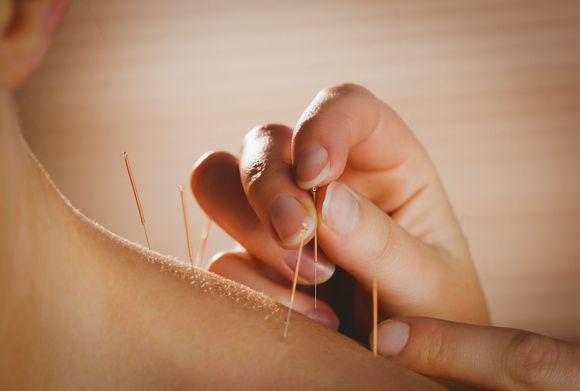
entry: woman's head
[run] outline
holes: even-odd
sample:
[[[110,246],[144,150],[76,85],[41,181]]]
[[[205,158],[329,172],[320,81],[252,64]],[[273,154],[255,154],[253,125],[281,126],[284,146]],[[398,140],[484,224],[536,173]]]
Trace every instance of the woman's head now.
[[[2,88],[13,89],[21,85],[34,70],[39,66],[48,50],[53,36],[61,22],[69,0],[0,0],[0,83]]]

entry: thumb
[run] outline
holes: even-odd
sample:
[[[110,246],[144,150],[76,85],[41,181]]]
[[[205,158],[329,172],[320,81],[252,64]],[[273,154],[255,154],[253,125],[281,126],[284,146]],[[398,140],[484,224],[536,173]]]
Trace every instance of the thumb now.
[[[405,318],[394,320],[388,320],[380,324],[378,330],[378,350],[381,355],[393,357],[399,363],[422,374],[446,379],[482,388],[519,390],[575,389],[580,383],[580,346],[567,343],[536,334],[513,329],[470,325],[426,318]]]
[[[343,183],[334,181],[321,191],[321,196],[317,198],[318,224],[317,228],[319,243],[325,254],[338,265],[352,275],[370,291],[372,280],[377,279],[379,288],[378,293],[382,313],[401,315],[419,315],[466,321],[476,323],[488,323],[485,300],[479,286],[476,273],[466,273],[465,265],[442,250],[423,242],[408,232],[370,200],[359,194]],[[451,305],[433,305],[433,303],[454,303]]]
[[[340,182],[331,182],[328,186],[320,191],[321,195],[317,200],[318,220],[318,238],[320,246],[328,256],[370,290],[371,281],[376,278],[379,284],[379,297],[383,310],[390,313],[417,313],[435,315],[430,309],[435,296],[440,289],[440,279],[442,262],[437,262],[438,253],[432,248],[426,245],[403,229],[384,212],[363,196],[355,192],[345,184]]]

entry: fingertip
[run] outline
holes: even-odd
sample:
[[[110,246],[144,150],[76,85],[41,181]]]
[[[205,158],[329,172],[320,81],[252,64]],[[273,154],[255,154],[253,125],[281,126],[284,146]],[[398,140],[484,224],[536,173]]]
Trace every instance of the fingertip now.
[[[292,249],[298,247],[303,239],[306,244],[313,236],[314,232],[317,227],[317,213],[312,200],[304,195],[297,197],[290,195],[281,195],[272,204],[269,209],[269,217],[275,236],[280,244],[283,248]]]
[[[218,274],[223,262],[225,261],[230,254],[228,251],[222,251],[224,252],[219,252],[214,255],[211,259],[208,266],[208,271]]]
[[[207,194],[213,194],[214,191],[218,191],[221,187],[221,178],[227,173],[237,173],[237,158],[228,152],[222,151],[209,151],[204,154],[194,163],[190,177],[190,189],[201,206]]]
[[[308,245],[304,245],[302,253],[299,274],[299,278],[298,283],[306,285],[311,285],[315,283],[322,284],[329,280],[334,274],[336,267],[334,263],[320,250],[317,253],[318,257],[315,261],[314,245],[310,242]],[[298,250],[288,250],[284,259],[285,267],[283,273],[289,280],[292,280],[297,263]]]
[[[334,181],[327,186],[321,212],[323,222],[341,237],[347,238],[357,227],[360,221],[360,209],[359,202],[360,198],[357,195],[350,187],[343,183]]]
[[[217,253],[212,258],[208,267],[208,271],[225,277],[230,277],[229,274],[231,274],[231,270],[232,261],[236,261],[247,260],[247,253],[244,251],[230,250]]]
[[[193,181],[195,176],[199,175],[211,160],[213,156],[220,152],[212,151],[207,151],[198,158],[194,163],[192,167],[191,173],[191,177]]]
[[[228,152],[224,151],[208,151],[198,158],[192,166],[191,181],[197,180],[200,178],[206,173],[208,169],[212,169],[218,166],[237,164],[237,158]]]
[[[319,92],[300,117],[295,127],[292,145],[292,152],[296,181],[301,188],[308,190],[315,186],[322,186],[339,177],[344,170],[349,156],[349,149],[354,145],[367,137],[374,129],[379,118],[378,113],[376,99],[366,88],[352,83],[345,83],[326,88]]]
[[[410,325],[400,320],[389,319],[378,325],[377,337],[378,341],[378,346],[377,346],[379,354],[386,356],[395,356],[401,353],[407,344],[410,333]]]
[[[312,310],[306,314],[307,317],[317,322],[330,329],[334,330],[338,330],[340,325],[340,321],[338,317],[335,312],[331,309],[324,307],[319,306],[319,307]]]
[[[299,187],[305,190],[310,190],[317,187],[324,185],[328,178],[330,171],[330,163],[327,163],[317,176],[311,180],[301,180],[297,179],[297,183]]]
[[[299,148],[295,153],[296,154],[295,165],[295,175],[298,186],[305,190],[310,190],[314,187],[321,185],[327,178],[330,172],[330,163],[328,150],[318,143],[314,143]]]
[[[292,234],[283,238],[282,241],[282,245],[286,248],[295,248],[300,245],[301,242],[306,243],[311,239],[316,228],[316,220],[315,220],[309,216],[306,216],[298,230]]]

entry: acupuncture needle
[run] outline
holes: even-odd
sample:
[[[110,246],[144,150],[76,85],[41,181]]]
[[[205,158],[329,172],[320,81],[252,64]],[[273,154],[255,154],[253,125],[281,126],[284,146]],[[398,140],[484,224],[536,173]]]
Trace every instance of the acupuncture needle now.
[[[372,285],[372,289],[373,311],[373,336],[372,345],[373,355],[376,359],[378,348],[378,297],[377,280],[373,278]]]
[[[211,219],[208,218],[210,217],[206,217],[206,219],[203,230],[201,236],[199,245],[198,250],[196,256],[196,267],[200,268],[204,255],[206,246],[211,225]]]
[[[306,230],[306,224],[303,224],[300,233],[300,243],[297,258],[294,274],[291,293],[290,302],[288,309],[287,317],[284,330],[283,337],[286,338],[287,336],[290,318],[293,307],[297,286],[297,283],[299,271],[302,255],[304,244],[304,237]]]
[[[128,152],[123,152],[122,154],[130,181],[132,188],[138,211],[145,236],[149,250],[151,250],[151,248],[145,222],[144,215],[140,199],[138,193],[134,178],[129,160]]]
[[[181,201],[183,215],[185,230],[186,240],[187,244],[188,256],[192,269],[194,266],[193,255],[191,238],[190,231],[190,227],[189,223],[187,206],[183,186],[179,185],[179,190]]]
[[[317,266],[318,260],[318,252],[317,233],[317,229],[315,229],[314,232],[314,307],[316,310],[317,306],[317,282],[318,264]],[[313,202],[316,209],[316,201],[317,187],[313,187],[312,190]]]

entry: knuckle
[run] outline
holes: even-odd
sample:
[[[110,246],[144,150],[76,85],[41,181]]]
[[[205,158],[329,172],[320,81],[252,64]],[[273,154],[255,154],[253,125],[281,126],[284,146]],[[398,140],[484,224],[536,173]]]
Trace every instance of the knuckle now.
[[[552,371],[558,361],[559,353],[558,347],[554,341],[546,337],[531,333],[523,332],[517,332],[511,339],[508,350],[508,372],[509,380],[517,387],[525,389],[534,385],[541,383],[551,376]]]
[[[278,167],[274,169],[271,167],[267,160],[258,160],[254,162],[246,168],[246,182],[245,186],[248,197],[253,198],[258,195],[263,194],[270,194],[275,191],[274,184],[279,181],[282,167]]]
[[[328,101],[321,101],[311,106],[304,112],[297,125],[296,129],[299,134],[316,129],[326,129],[334,131],[338,128],[352,128],[354,120],[352,119],[352,114],[347,111],[330,109],[330,105],[327,104]]]
[[[296,129],[298,133],[306,129],[310,129],[320,127],[326,129],[355,129],[357,125],[368,127],[366,122],[361,123],[362,120],[367,121],[367,117],[372,119],[372,123],[376,125],[377,115],[373,105],[367,104],[375,99],[371,92],[364,87],[353,83],[344,83],[325,88],[319,92],[314,100],[302,115],[297,124]]]
[[[245,144],[251,142],[258,137],[259,137],[262,127],[262,125],[254,127],[250,130],[244,135],[243,142]]]
[[[444,367],[446,362],[448,361],[449,353],[449,348],[453,342],[451,340],[452,338],[448,328],[442,325],[434,325],[429,332],[429,344],[421,349],[419,356],[420,363],[422,368],[429,368]]]
[[[378,235],[377,246],[371,247],[362,261],[367,264],[381,264],[387,267],[391,266],[397,262],[403,250],[404,243],[399,232],[393,228],[390,224],[381,224],[377,232]]]
[[[244,145],[253,143],[258,139],[272,137],[288,136],[292,132],[289,128],[284,125],[275,123],[265,123],[267,124],[262,124],[253,128],[245,134],[244,139]]]
[[[245,167],[246,187],[248,192],[257,190],[255,188],[260,186],[259,185],[264,179],[264,173],[268,171],[266,171],[266,161],[261,159],[254,161],[250,163]]]
[[[342,83],[322,89],[316,96],[314,100],[304,112],[297,123],[296,128],[298,132],[306,128],[310,128],[322,123],[328,128],[332,128],[337,125],[344,124],[350,125],[353,119],[347,111],[343,110],[326,110],[337,102],[347,100],[349,101],[358,97],[370,94],[367,89],[359,85],[352,83]]]
[[[348,83],[342,83],[328,87],[322,90],[322,94],[333,97],[343,97],[347,96],[360,95],[368,93],[368,90],[364,87],[355,83],[351,83],[347,82]]]
[[[257,127],[261,130],[262,134],[274,137],[283,137],[287,136],[291,134],[291,130],[286,126],[282,124],[274,123],[267,123]]]
[[[278,124],[266,124],[254,128],[245,135],[242,156],[240,160],[240,167],[245,188],[249,192],[260,188],[262,183],[269,181],[269,178],[279,174],[279,169],[287,165],[284,162],[284,151],[281,150],[289,140],[291,136],[291,131],[288,127]]]

